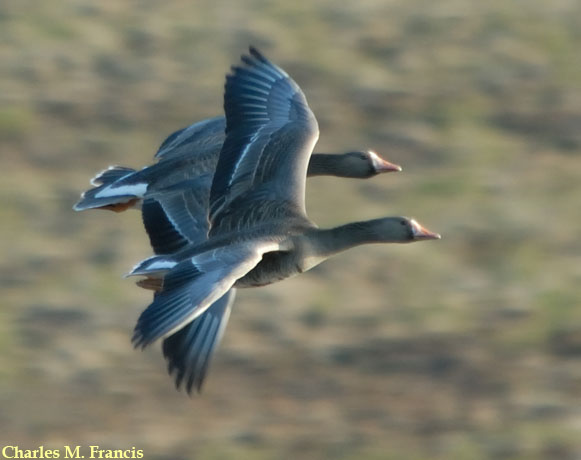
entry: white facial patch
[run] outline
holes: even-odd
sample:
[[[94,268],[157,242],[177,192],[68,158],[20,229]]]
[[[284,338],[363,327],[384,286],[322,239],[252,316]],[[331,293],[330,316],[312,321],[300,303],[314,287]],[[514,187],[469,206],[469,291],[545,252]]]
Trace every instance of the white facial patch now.
[[[413,219],[410,219],[410,223],[413,235],[416,236],[420,235],[423,233],[423,229],[417,221]]]

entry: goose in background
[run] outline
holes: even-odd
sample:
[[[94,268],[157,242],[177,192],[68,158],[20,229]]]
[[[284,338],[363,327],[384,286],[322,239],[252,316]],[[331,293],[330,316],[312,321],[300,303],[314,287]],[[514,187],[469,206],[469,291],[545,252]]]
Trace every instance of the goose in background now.
[[[223,332],[234,297],[233,287],[240,288],[262,286],[293,276],[308,270],[333,255],[358,245],[374,243],[403,243],[441,238],[438,234],[429,231],[412,219],[401,217],[390,217],[351,223],[330,229],[319,229],[307,216],[305,206],[305,186],[311,153],[318,138],[318,124],[300,88],[282,69],[273,64],[253,47],[226,79],[224,102],[226,117],[225,137],[211,184],[209,203],[209,231],[207,240],[191,244],[172,254],[154,256],[137,265],[129,275],[146,275],[143,285],[157,288],[154,300],[140,316],[134,332],[133,342],[136,347],[145,347],[159,339],[164,338],[163,350],[178,387],[184,385],[189,394],[194,386],[200,392],[212,352]]]
[[[119,166],[112,166],[96,175],[90,182],[94,187],[84,192],[72,209],[78,211],[93,209],[106,209],[119,212],[132,208],[140,209],[142,200],[149,194],[189,187],[196,178],[214,173],[219,154],[225,137],[226,119],[222,116],[200,121],[173,133],[162,143],[154,157],[157,162],[140,170]],[[349,178],[369,178],[381,173],[396,171],[401,171],[401,167],[391,163],[369,149],[365,151],[351,151],[340,154],[314,153],[311,158],[308,170],[308,176],[319,176],[324,175]]]

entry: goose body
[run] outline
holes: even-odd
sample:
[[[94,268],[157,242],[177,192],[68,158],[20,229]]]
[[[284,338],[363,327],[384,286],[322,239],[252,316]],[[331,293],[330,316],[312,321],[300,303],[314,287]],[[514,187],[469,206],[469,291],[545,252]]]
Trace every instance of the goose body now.
[[[161,338],[165,339],[163,350],[178,386],[183,384],[189,393],[194,386],[199,392],[204,379],[211,353],[223,332],[234,294],[232,287],[253,287],[273,283],[308,270],[332,255],[357,245],[373,243],[400,243],[439,238],[437,234],[430,232],[411,219],[400,217],[390,217],[348,224],[331,229],[319,229],[307,216],[304,202],[306,179],[310,156],[318,137],[318,125],[300,88],[282,69],[274,65],[252,47],[249,55],[242,56],[242,64],[234,68],[226,80],[224,102],[226,117],[225,137],[210,188],[207,240],[188,245],[173,254],[156,256],[139,263],[130,274],[144,276],[160,282],[154,300],[141,315],[136,326],[133,339],[135,346],[144,347]]]

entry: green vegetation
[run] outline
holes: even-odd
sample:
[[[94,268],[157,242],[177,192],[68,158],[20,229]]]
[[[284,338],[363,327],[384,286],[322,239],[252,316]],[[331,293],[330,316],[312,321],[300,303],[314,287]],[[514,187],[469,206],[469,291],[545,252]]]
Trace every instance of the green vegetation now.
[[[572,459],[581,457],[581,244],[580,240],[581,114],[581,3],[575,0],[541,1],[384,0],[292,2],[214,0],[161,2],[73,1],[36,2],[8,0],[0,3],[0,147],[3,169],[0,184],[0,286],[0,401],[3,442],[31,448],[41,445],[92,445],[143,449],[147,458],[261,459],[280,458],[395,459]],[[157,346],[141,354],[130,347],[133,323],[151,296],[120,276],[150,253],[138,213],[73,213],[71,207],[94,174],[111,163],[139,167],[150,163],[157,147],[172,130],[221,112],[224,73],[250,43],[257,46],[296,77],[318,118],[321,129],[318,151],[371,148],[404,167],[405,171],[364,182],[318,178],[308,182],[309,215],[322,226],[390,214],[408,214],[444,236],[440,242],[392,247],[364,247],[346,253],[303,276],[266,288],[240,292],[231,322],[202,397],[191,400],[173,390]]]

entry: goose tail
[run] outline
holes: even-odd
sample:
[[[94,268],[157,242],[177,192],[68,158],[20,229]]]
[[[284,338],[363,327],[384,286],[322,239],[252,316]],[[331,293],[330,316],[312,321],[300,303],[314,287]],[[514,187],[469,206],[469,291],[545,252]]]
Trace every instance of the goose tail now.
[[[169,255],[155,255],[157,256],[152,256],[136,264],[131,271],[124,275],[125,278],[133,276],[151,276],[158,275],[162,276],[176,266],[177,262]]]
[[[132,208],[139,208],[142,200],[147,190],[148,184],[139,180],[134,169],[118,166],[112,166],[98,174],[91,180],[91,184],[95,187],[86,191],[82,194],[80,200],[72,207],[76,211],[81,211],[89,209],[106,209],[119,212]]]

